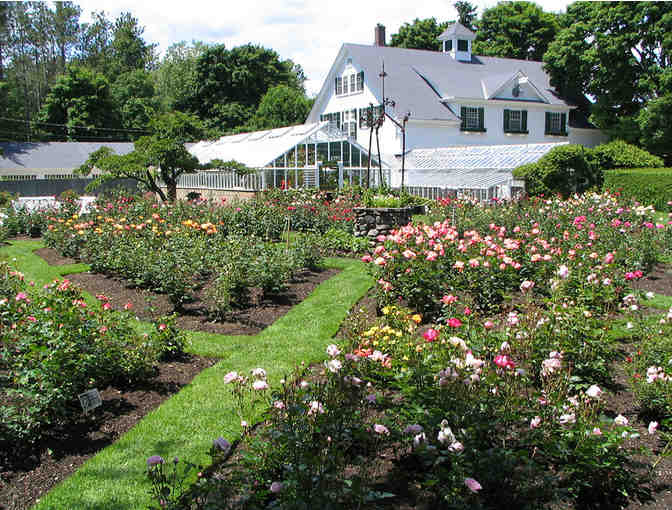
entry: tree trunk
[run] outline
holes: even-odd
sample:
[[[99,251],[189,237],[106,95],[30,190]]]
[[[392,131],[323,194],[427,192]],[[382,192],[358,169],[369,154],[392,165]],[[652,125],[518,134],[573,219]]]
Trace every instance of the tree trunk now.
[[[175,181],[171,181],[166,183],[167,186],[168,200],[172,203],[176,202],[177,198],[177,182]]]

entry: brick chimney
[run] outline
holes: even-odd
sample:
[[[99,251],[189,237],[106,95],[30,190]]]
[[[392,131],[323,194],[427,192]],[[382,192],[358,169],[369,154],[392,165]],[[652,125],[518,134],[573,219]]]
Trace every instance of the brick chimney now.
[[[374,46],[386,46],[385,26],[379,23],[375,26],[374,32],[375,36],[374,37]]]

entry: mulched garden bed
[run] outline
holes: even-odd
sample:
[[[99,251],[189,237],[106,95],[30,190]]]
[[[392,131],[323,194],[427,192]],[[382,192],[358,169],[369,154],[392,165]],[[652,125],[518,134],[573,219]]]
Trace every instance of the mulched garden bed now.
[[[184,304],[184,310],[180,312],[176,324],[180,329],[206,332],[227,335],[255,335],[284,315],[294,306],[303,301],[319,284],[337,274],[339,270],[327,269],[317,272],[303,271],[290,283],[287,290],[281,294],[261,300],[259,289],[252,289],[250,300],[253,306],[232,312],[227,316],[225,321],[214,321],[209,318],[202,302],[203,290],[198,292],[193,302]],[[103,294],[108,297],[113,308],[121,309],[130,302],[132,312],[141,319],[150,320],[173,312],[174,307],[165,295],[134,287],[129,287],[125,279],[88,272],[68,275],[68,279],[92,295]],[[51,248],[43,248],[35,252],[51,265],[70,264],[77,261],[63,257]]]
[[[10,459],[0,455],[0,510],[27,510],[44,494],[80,467],[85,461],[116,440],[129,430],[147,414],[190,382],[201,371],[215,364],[217,360],[195,356],[187,355],[182,358],[160,363],[155,377],[145,383],[131,387],[111,386],[101,390],[102,406],[92,411],[88,417],[81,416],[73,423],[59,429],[52,429],[48,438],[40,442],[38,449],[18,459]]]
[[[658,264],[649,272],[642,279],[632,282],[632,287],[646,292],[650,291],[656,293],[668,296],[672,296],[672,266],[665,264]]]

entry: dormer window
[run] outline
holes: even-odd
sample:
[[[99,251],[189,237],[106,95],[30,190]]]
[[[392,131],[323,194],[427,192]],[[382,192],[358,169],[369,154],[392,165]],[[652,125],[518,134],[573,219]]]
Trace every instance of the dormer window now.
[[[458,39],[457,42],[457,50],[460,51],[465,52],[469,51],[469,42],[466,40],[462,39]]]

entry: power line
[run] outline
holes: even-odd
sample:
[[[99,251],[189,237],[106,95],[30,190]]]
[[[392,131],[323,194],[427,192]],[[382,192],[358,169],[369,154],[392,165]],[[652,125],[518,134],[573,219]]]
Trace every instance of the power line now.
[[[98,130],[106,131],[125,132],[151,133],[152,131],[148,130],[127,128],[108,128],[84,126],[72,126],[65,124],[41,122],[37,121],[28,121],[21,119],[15,119],[4,117],[0,117],[0,120],[21,123],[28,125],[39,125],[61,127],[68,129]]]

